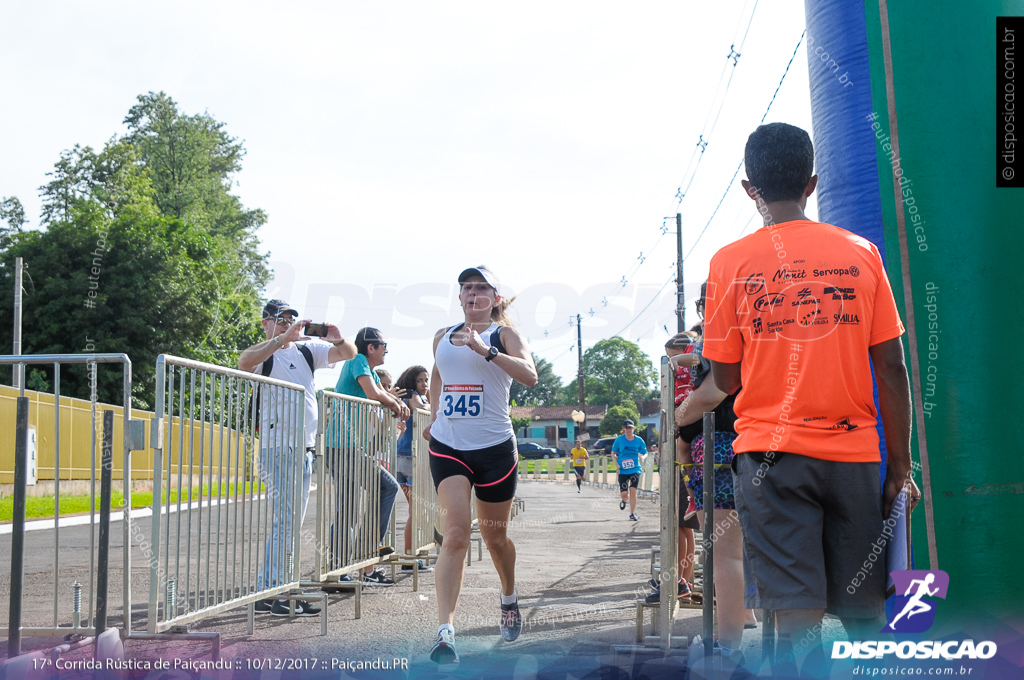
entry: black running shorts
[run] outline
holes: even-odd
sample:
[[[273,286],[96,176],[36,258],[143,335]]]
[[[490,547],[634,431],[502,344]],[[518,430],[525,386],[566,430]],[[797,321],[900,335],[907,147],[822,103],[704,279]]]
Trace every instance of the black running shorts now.
[[[495,503],[505,502],[514,498],[517,486],[518,468],[518,455],[516,447],[515,438],[511,437],[504,442],[493,446],[474,450],[458,450],[432,438],[429,445],[431,474],[436,489],[443,480],[453,476],[465,476],[475,488],[476,497],[481,501]]]
[[[619,474],[618,479],[619,487],[621,492],[626,492],[630,487],[634,488],[638,488],[640,476],[639,472],[631,474]]]

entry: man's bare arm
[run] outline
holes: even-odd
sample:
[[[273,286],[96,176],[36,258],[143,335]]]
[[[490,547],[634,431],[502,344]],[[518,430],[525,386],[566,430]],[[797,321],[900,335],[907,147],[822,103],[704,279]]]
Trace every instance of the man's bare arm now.
[[[920,498],[920,491],[913,480],[910,450],[911,422],[912,411],[909,381],[901,339],[895,338],[870,347],[869,350],[878,387],[879,411],[882,420],[887,452],[886,475],[883,485],[883,517],[888,517],[893,502],[901,489],[909,481],[912,503]]]
[[[717,383],[714,374],[709,374],[701,384],[675,409],[675,426],[680,427],[694,423],[703,418],[703,413],[712,411],[729,395],[717,387]]]
[[[727,394],[734,394],[741,386],[741,363],[724,363],[715,361],[711,361],[712,371],[717,387]]]

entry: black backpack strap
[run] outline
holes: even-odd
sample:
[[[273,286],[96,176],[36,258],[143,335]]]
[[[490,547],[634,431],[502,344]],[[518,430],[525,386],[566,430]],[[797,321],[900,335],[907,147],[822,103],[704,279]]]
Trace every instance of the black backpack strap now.
[[[315,373],[314,363],[314,359],[311,351],[306,344],[303,343],[301,344],[296,343],[299,350],[303,355],[309,367],[311,374]]]
[[[296,345],[309,367],[311,374],[315,373],[314,364],[314,359],[311,350],[304,344],[296,343]],[[274,363],[274,355],[272,354],[268,359],[263,362],[261,370],[261,375],[265,377],[269,377],[272,371]]]

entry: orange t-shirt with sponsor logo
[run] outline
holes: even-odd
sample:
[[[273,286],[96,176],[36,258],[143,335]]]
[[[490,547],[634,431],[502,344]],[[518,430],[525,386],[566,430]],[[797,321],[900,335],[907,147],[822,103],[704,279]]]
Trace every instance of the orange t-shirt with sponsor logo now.
[[[878,249],[868,240],[830,224],[800,220],[771,225],[721,249],[712,259],[707,292],[704,356],[715,362],[741,363],[742,389],[735,402],[737,440],[733,443],[735,452],[784,451],[821,459],[848,462],[876,462],[880,460],[868,347],[900,336],[904,331]]]

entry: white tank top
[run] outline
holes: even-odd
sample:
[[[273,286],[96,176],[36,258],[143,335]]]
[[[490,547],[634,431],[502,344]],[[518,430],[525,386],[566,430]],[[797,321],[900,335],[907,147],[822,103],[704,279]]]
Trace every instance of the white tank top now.
[[[441,388],[436,420],[431,428],[431,437],[457,450],[474,450],[489,447],[506,441],[514,434],[509,414],[510,390],[512,379],[507,373],[466,346],[454,346],[450,340],[455,326],[447,330],[438,343],[435,355],[435,362],[441,378]],[[499,326],[494,323],[479,335],[485,345],[491,345],[491,336]]]

